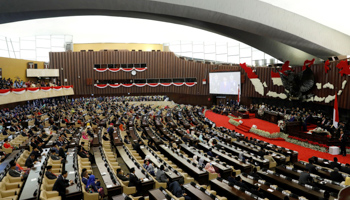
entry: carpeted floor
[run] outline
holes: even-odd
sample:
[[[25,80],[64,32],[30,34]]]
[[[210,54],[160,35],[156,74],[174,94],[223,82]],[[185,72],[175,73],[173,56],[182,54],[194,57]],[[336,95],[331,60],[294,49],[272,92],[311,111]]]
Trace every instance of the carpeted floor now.
[[[243,125],[250,127],[253,127],[251,126],[256,125],[258,129],[269,132],[269,133],[273,133],[280,132],[280,128],[276,124],[265,121],[260,119],[254,118],[251,118],[247,119],[233,119],[237,121],[241,120],[243,121]]]
[[[287,148],[299,152],[298,156],[299,160],[308,161],[309,158],[313,156],[317,156],[321,158],[333,160],[334,155],[317,151],[287,142],[285,141],[271,140],[267,138],[261,137],[252,133],[248,133],[240,132],[242,131],[236,129],[235,126],[229,123],[229,117],[223,115],[217,114],[209,110],[205,112],[205,116],[212,121],[215,122],[218,127],[222,126],[232,130],[234,130],[248,137],[252,137],[273,144]],[[346,163],[350,163],[350,155],[344,157],[340,155],[335,156],[338,158],[339,162]]]

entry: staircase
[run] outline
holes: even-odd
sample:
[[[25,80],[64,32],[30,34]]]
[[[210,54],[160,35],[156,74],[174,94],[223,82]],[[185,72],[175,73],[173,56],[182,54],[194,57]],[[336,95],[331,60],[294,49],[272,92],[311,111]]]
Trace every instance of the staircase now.
[[[237,125],[237,129],[243,132],[248,133],[250,132],[248,131],[252,128],[250,127],[242,124],[238,126]]]

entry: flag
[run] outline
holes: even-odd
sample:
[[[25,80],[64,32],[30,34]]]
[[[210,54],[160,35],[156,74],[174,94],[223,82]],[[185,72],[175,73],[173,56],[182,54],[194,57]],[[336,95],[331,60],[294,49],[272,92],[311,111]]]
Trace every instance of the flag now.
[[[237,102],[239,106],[240,100],[240,85],[238,85],[238,93]]]
[[[336,128],[338,128],[339,116],[338,107],[337,94],[335,94],[334,110],[333,117],[333,126]]]

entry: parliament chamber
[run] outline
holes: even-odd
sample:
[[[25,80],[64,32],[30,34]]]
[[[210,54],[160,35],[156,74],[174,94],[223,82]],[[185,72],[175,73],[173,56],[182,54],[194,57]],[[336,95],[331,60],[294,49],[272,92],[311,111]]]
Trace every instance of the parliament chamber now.
[[[0,199],[9,200],[242,200],[350,200],[350,108],[348,78],[350,74],[350,47],[350,31],[336,24],[328,24],[317,15],[324,8],[312,9],[309,15],[301,12],[300,5],[315,6],[312,2],[290,3],[269,0],[259,1],[221,0],[160,1],[142,0],[69,1],[51,2],[39,0],[23,3],[12,1],[0,5]],[[332,12],[338,19],[346,19],[343,12]],[[343,9],[348,8],[347,3],[341,2]],[[316,5],[328,6],[324,1]]]

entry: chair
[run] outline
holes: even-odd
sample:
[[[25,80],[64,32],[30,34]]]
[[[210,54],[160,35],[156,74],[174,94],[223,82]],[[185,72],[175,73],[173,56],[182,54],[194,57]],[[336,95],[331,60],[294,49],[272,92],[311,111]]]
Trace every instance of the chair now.
[[[156,181],[158,180],[154,179],[155,183],[155,188],[154,189],[160,188],[161,187],[166,188],[167,187],[167,183]]]
[[[84,200],[98,200],[99,198],[99,193],[90,193],[86,191],[85,186],[86,185],[82,184],[82,188]]]
[[[61,200],[61,197],[60,197],[58,192],[56,191],[49,191],[41,190],[40,197],[39,196],[40,200]]]
[[[11,154],[13,150],[12,148],[4,148],[4,146],[2,146],[2,151],[6,153],[7,154]]]
[[[20,189],[19,184],[15,183],[10,183],[0,182],[0,191],[16,191],[17,193],[18,194],[21,188]]]
[[[52,189],[56,180],[57,179],[53,179],[53,181],[49,180],[51,179],[44,178],[43,180],[41,189],[44,190],[48,191],[52,191]]]
[[[0,199],[9,200],[17,200],[18,198],[18,192],[14,191],[6,191],[0,190]]]
[[[136,189],[136,187],[135,186],[131,187],[128,186],[118,178],[117,178],[123,189],[123,193],[127,194],[128,195],[133,194],[137,192]]]
[[[8,174],[9,175],[7,175],[3,178],[2,183],[10,183],[15,184],[13,183],[18,184],[19,184],[21,189],[21,186],[22,188],[23,183],[21,179],[21,177],[13,177]]]

